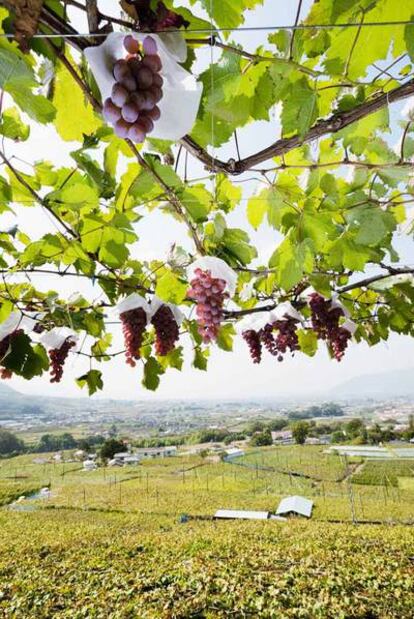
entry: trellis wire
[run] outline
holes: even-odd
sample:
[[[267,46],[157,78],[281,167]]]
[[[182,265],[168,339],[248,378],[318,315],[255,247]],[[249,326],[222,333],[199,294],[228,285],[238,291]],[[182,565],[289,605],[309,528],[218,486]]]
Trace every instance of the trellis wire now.
[[[335,28],[358,28],[392,26],[414,25],[414,20],[394,20],[396,21],[372,22],[356,23],[352,22],[348,23],[310,24],[273,25],[265,26],[248,26],[235,28],[227,27],[214,27],[214,32],[248,32],[263,31],[286,30],[294,31],[295,30],[308,30],[319,29],[321,30]],[[36,33],[30,38],[44,38],[48,39],[59,38],[67,39],[91,37],[98,38],[106,38],[109,34],[100,32],[94,33],[85,32],[87,33],[60,34],[54,33],[46,34],[40,33]],[[175,32],[188,33],[211,34],[211,29],[201,28],[190,28],[185,30],[179,29],[173,29],[157,30],[157,34],[162,33],[170,33]],[[13,38],[16,36],[12,33],[0,33],[0,38]],[[134,27],[133,22],[130,27]]]

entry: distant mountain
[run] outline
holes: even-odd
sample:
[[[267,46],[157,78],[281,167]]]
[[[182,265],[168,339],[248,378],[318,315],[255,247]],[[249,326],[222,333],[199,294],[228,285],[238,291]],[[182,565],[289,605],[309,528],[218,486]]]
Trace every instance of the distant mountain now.
[[[353,378],[340,384],[329,391],[332,398],[355,397],[362,397],[383,398],[399,396],[414,396],[414,368],[410,368],[374,374],[366,374],[359,376]]]
[[[18,392],[5,384],[3,383],[5,382],[0,382],[0,398],[18,397],[22,397],[22,395]]]

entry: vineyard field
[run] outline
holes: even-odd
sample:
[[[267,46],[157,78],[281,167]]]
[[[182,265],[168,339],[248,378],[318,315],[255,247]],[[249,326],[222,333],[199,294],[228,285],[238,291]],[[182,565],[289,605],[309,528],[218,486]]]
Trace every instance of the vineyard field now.
[[[378,472],[378,485],[350,483],[353,475],[361,475],[367,465],[356,461],[342,471],[340,458],[325,455],[320,447],[287,448],[265,449],[247,453],[240,463],[212,462],[194,455],[145,461],[135,467],[84,472],[77,462],[33,464],[33,455],[0,461],[0,524],[2,535],[0,546],[0,616],[9,619],[46,619],[117,618],[170,619],[238,617],[326,619],[409,619],[414,614],[414,527],[401,524],[412,521],[414,512],[414,484],[383,485]],[[284,522],[213,521],[212,516],[218,508],[228,508],[275,511],[281,497],[298,493],[315,501],[312,520],[291,519]],[[31,500],[6,508],[16,497],[48,485],[52,494],[45,499]],[[398,480],[413,481],[414,477],[404,469],[393,470]],[[310,476],[302,477],[279,471],[278,457],[284,468]],[[369,464],[369,468],[383,465],[378,461]],[[314,469],[322,481],[315,480]]]

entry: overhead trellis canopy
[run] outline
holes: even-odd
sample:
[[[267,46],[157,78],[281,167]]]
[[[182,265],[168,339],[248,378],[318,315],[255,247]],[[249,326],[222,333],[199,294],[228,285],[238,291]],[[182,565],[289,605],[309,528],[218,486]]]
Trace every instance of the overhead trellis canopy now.
[[[341,360],[351,342],[374,345],[388,338],[391,332],[413,335],[414,262],[412,231],[414,131],[414,0],[397,5],[391,0],[340,2],[321,0],[309,6],[299,0],[293,22],[254,26],[249,23],[250,10],[260,7],[262,0],[193,0],[188,10],[172,0],[122,0],[110,16],[93,0],[8,0],[0,8],[0,86],[1,90],[0,207],[5,223],[1,228],[0,361],[3,379],[17,375],[28,379],[51,371],[51,381],[60,380],[66,357],[75,355],[79,364],[77,383],[92,393],[102,388],[106,362],[125,355],[129,366],[142,365],[143,386],[156,389],[164,372],[181,370],[188,356],[195,369],[206,370],[212,345],[231,352],[235,338],[244,339],[255,363],[268,353],[281,362],[287,355],[313,354],[324,345],[334,359]],[[38,142],[40,125],[55,144]],[[272,238],[271,252],[263,247]],[[156,252],[144,253],[152,243]]]

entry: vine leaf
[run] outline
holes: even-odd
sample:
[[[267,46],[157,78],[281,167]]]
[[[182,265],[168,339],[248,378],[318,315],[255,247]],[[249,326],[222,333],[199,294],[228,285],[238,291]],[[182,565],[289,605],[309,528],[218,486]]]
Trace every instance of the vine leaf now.
[[[91,370],[85,374],[77,379],[76,378],[76,382],[80,388],[84,389],[85,385],[88,389],[88,392],[90,396],[97,392],[98,390],[102,390],[103,388],[102,372],[95,370]]]

